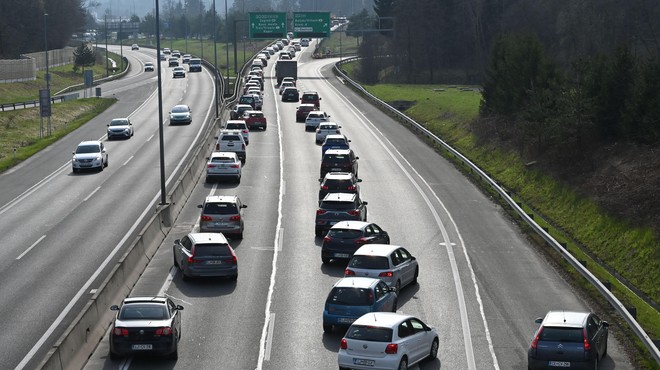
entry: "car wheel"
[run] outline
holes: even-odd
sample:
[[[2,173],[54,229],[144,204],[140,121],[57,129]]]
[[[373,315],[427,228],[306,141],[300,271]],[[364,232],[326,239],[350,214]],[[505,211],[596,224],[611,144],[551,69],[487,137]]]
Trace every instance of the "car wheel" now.
[[[598,370],[598,356],[597,353],[593,363],[593,370]]]
[[[399,294],[401,289],[401,284],[400,280],[397,280],[395,286],[395,290],[397,294]]]
[[[182,269],[182,280],[185,281],[189,281],[190,279],[190,277],[185,274],[185,271],[184,273]]]
[[[243,239],[243,231],[241,231],[237,234],[237,238],[239,239]]]
[[[418,277],[419,271],[417,266],[416,268],[413,279],[411,283],[414,285],[416,285],[418,282]]]
[[[241,180],[241,176],[237,176],[236,181],[236,183],[240,184]]]
[[[109,163],[109,157],[107,157],[105,162],[104,167],[108,167]]]
[[[429,359],[433,360],[433,359],[437,358],[437,355],[439,347],[439,343],[438,338],[435,338],[432,343],[429,355]]]
[[[78,171],[78,169],[74,168],[72,168],[73,172],[73,173],[77,173]]]
[[[604,358],[607,354],[607,349],[608,339],[606,335],[605,339],[605,343],[603,353],[601,358]]]
[[[328,333],[332,332],[332,325],[330,324],[323,323],[323,329],[324,333]]]
[[[236,275],[231,276],[231,280],[233,281],[237,281],[238,275],[239,274],[234,274]]]
[[[408,369],[408,365],[407,358],[404,356],[401,360],[401,361],[398,367],[398,370],[406,370]]]

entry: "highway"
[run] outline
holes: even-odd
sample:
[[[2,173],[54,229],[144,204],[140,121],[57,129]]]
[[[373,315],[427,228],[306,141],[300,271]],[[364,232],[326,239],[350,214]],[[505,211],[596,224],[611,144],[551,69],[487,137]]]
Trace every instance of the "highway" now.
[[[0,345],[3,349],[0,359],[0,369],[34,369],[91,295],[158,205],[160,186],[158,127],[158,110],[156,90],[156,73],[142,71],[142,61],[155,61],[155,50],[124,51],[132,66],[128,75],[120,80],[101,84],[103,97],[115,96],[118,102],[82,127],[16,167],[0,175],[0,243],[3,247],[3,258],[0,262],[0,308],[4,318],[0,324]],[[212,113],[213,81],[209,72],[189,75],[186,79],[173,80],[169,69],[163,64],[163,118],[167,120],[170,107],[180,102],[191,106],[194,114],[193,124],[186,126],[166,126],[164,135],[166,145],[165,164],[168,183],[175,178],[194,142]],[[80,141],[105,139],[106,125],[112,118],[130,116],[135,128],[135,136],[128,140],[105,141],[109,156],[109,166],[102,172],[72,174],[70,155]]]
[[[115,361],[109,359],[107,335],[89,360],[85,369],[299,369],[335,369],[341,332],[322,333],[322,307],[332,284],[344,274],[342,264],[321,265],[320,251],[321,239],[313,236],[321,150],[302,123],[295,123],[295,103],[281,103],[272,79],[267,78],[264,111],[268,119],[268,131],[252,131],[241,184],[205,184],[201,178],[172,230],[133,290],[131,296],[166,294],[183,307],[183,327],[178,360],[131,357]],[[536,327],[534,320],[552,309],[589,310],[589,306],[518,229],[499,206],[422,141],[347,88],[331,73],[332,59],[312,60],[310,47],[299,58],[298,85],[301,90],[317,90],[322,98],[321,105],[339,124],[359,157],[362,198],[368,202],[368,218],[388,231],[393,243],[404,246],[417,258],[420,266],[419,284],[402,290],[397,311],[415,315],[440,332],[440,348],[437,360],[421,362],[420,369],[525,369],[528,344]],[[172,241],[198,228],[199,204],[210,194],[237,194],[248,207],[244,214],[246,226],[244,239],[230,241],[238,256],[239,274],[237,283],[215,278],[184,281],[172,267]],[[633,369],[628,358],[611,329],[607,356],[600,364],[600,369]],[[273,76],[272,57],[266,75]]]

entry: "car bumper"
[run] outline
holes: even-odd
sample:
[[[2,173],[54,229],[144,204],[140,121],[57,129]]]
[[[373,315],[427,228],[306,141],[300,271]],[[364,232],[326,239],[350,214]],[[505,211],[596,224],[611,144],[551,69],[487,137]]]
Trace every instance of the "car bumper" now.
[[[537,369],[541,369],[560,370],[564,369],[579,370],[592,370],[594,367],[594,360],[582,361],[577,361],[555,360],[557,361],[570,362],[570,367],[554,366],[550,366],[550,360],[544,360],[534,359],[528,356],[528,369],[536,370]]]
[[[170,119],[170,124],[188,124],[192,122],[192,120],[190,119]]]
[[[73,169],[78,170],[86,170],[97,169],[101,168],[104,164],[100,161],[98,162],[94,161],[96,162],[87,163],[83,163],[73,162],[72,165]]]
[[[353,369],[367,369],[378,370],[397,369],[400,362],[400,357],[398,356],[389,355],[381,358],[377,358],[362,356],[354,356],[347,354],[344,350],[340,350],[338,357],[338,366]],[[368,365],[360,365],[355,362],[360,360],[373,361],[373,363]]]
[[[112,336],[110,342],[110,351],[115,354],[122,356],[127,356],[140,354],[141,355],[149,355],[153,354],[158,355],[168,355],[172,353],[176,350],[176,342],[173,337],[165,340],[161,339],[154,341],[133,341],[117,339]],[[141,350],[133,349],[133,345],[139,345],[142,344],[151,344],[153,349]]]
[[[252,130],[253,129],[259,128],[263,129],[267,127],[267,124],[263,122],[257,122],[248,124],[247,123],[248,129]]]
[[[129,132],[124,131],[120,132],[107,132],[107,135],[108,139],[114,138],[117,137],[127,138],[131,136],[131,133]]]
[[[238,266],[234,264],[229,266],[225,265],[219,265],[224,267],[218,268],[199,267],[191,266],[187,266],[183,272],[186,277],[232,277],[238,275]]]
[[[345,327],[349,326],[362,315],[358,316],[334,315],[328,314],[327,311],[324,311],[323,316],[323,325],[331,325]]]
[[[206,222],[204,223],[200,223],[200,232],[220,232],[224,234],[240,234],[243,230],[242,226],[238,225],[215,225],[214,223]]]

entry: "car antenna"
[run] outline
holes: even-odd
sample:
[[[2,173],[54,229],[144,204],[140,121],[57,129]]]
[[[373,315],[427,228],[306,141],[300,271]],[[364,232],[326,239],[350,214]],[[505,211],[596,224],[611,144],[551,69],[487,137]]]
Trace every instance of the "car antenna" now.
[[[563,320],[565,324],[566,322],[565,311],[562,311],[563,315]]]

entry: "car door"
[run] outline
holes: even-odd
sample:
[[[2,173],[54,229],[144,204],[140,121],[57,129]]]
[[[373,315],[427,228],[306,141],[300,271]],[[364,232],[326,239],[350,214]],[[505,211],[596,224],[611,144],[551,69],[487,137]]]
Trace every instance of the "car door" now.
[[[412,261],[412,257],[408,251],[403,248],[400,248],[395,252],[398,253],[400,270],[402,275],[402,287],[409,284],[413,280],[414,276],[414,272],[415,270]]]
[[[592,344],[596,349],[599,357],[604,353],[606,342],[606,336],[605,334],[606,328],[603,327],[602,322],[596,315],[591,315],[587,322],[587,332],[589,339]]]
[[[176,248],[177,252],[177,260],[181,269],[186,270],[188,266],[188,257],[192,256],[192,242],[188,236],[184,236],[180,241]]]
[[[429,339],[428,333],[424,324],[419,320],[415,318],[412,318],[408,321],[412,329],[413,333],[409,338],[411,342],[411,359],[410,363],[419,361],[423,359],[430,351],[430,346],[431,342]]]
[[[373,235],[373,243],[385,244],[389,244],[389,239],[388,234],[377,225],[373,223],[370,227],[372,231]]]
[[[387,285],[387,284],[381,281],[377,284],[376,289],[380,293],[383,303],[381,307],[380,311],[389,312],[394,311],[394,305],[397,299],[396,293],[392,292]]]

